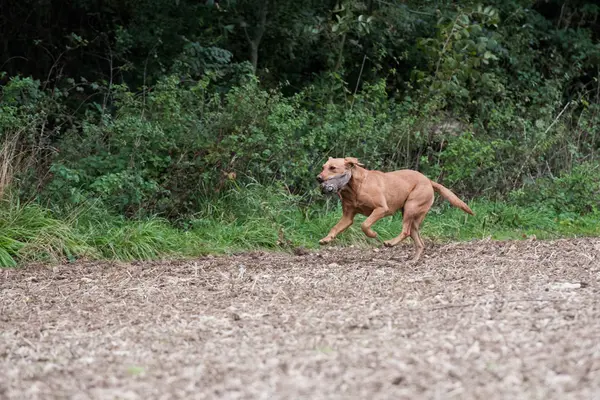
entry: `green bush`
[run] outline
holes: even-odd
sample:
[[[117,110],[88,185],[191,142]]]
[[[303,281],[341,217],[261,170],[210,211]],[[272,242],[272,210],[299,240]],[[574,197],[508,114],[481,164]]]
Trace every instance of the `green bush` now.
[[[572,171],[566,171],[557,177],[547,177],[541,178],[512,193],[510,197],[520,205],[543,205],[552,209],[559,216],[596,214],[600,209],[600,164],[596,162],[586,162],[574,167]]]
[[[119,87],[115,94],[117,107],[114,117],[93,115],[62,137],[57,146],[59,150],[51,167],[52,178],[45,188],[45,196],[53,203],[75,204],[91,199],[99,199],[110,208],[124,215],[145,215],[157,213],[174,219],[192,213],[208,200],[212,201],[235,181],[269,184],[276,182],[286,185],[296,193],[308,193],[314,186],[314,178],[328,154],[334,156],[354,155],[360,158],[372,168],[391,168],[410,165],[413,154],[422,144],[425,136],[411,130],[416,118],[402,118],[402,107],[389,104],[383,83],[367,88],[353,99],[351,107],[330,105],[319,111],[303,108],[304,94],[286,98],[278,91],[261,89],[256,80],[250,80],[242,86],[232,88],[225,96],[209,94],[207,81],[201,81],[191,86],[171,76],[163,80],[144,100]]]
[[[557,209],[590,210],[581,196],[558,192],[568,186],[553,179],[584,161],[597,162],[600,143],[600,110],[596,72],[600,55],[594,23],[600,9],[588,1],[580,9],[573,4],[549,2],[530,7],[521,2],[492,0],[487,4],[472,2],[428,4],[412,1],[401,3],[344,1],[333,8],[322,2],[284,3],[267,11],[267,28],[261,40],[255,66],[244,59],[258,20],[251,2],[234,2],[225,8],[186,2],[168,5],[168,13],[156,14],[156,2],[132,9],[129,23],[117,24],[109,17],[98,41],[73,33],[59,40],[64,47],[44,51],[43,59],[52,61],[41,79],[0,72],[0,153],[6,182],[13,183],[23,199],[35,199],[54,211],[98,200],[111,213],[127,217],[158,216],[181,223],[234,191],[254,183],[269,187],[280,187],[301,198],[302,206],[322,201],[314,190],[314,179],[326,157],[356,156],[371,169],[415,168],[453,189],[464,198],[482,197],[505,200],[509,193],[534,181],[547,188],[543,199]],[[100,54],[105,43],[109,50],[99,58],[110,62],[110,68],[91,64],[85,54]],[[97,15],[91,2],[87,15]],[[71,63],[83,67],[63,70]],[[61,56],[48,57],[55,49]],[[560,11],[558,21],[551,10]]]

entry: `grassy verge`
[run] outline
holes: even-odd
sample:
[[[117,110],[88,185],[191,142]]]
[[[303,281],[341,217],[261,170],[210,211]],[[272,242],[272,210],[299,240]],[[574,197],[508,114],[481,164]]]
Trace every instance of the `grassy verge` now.
[[[338,220],[342,212],[337,199],[331,199],[321,206],[301,206],[299,200],[275,189],[257,186],[234,192],[213,203],[186,224],[187,229],[178,229],[163,219],[128,220],[110,215],[98,207],[87,206],[67,213],[54,213],[35,204],[22,204],[14,200],[0,201],[0,267],[8,267],[27,262],[59,262],[87,259],[146,260],[167,257],[190,257],[210,253],[225,253],[256,249],[287,249],[299,246],[318,248],[318,242]],[[488,238],[503,240],[518,239],[534,235],[539,239],[561,237],[600,236],[599,213],[584,215],[559,215],[544,205],[518,206],[503,202],[479,201],[469,203],[477,215],[472,217],[441,202],[431,210],[422,227],[422,234],[426,241],[470,240]],[[357,217],[355,225],[338,237],[338,245],[379,245],[378,241],[395,237],[401,231],[401,215],[378,221],[374,228],[380,235],[378,240],[367,239],[359,229],[364,217]]]

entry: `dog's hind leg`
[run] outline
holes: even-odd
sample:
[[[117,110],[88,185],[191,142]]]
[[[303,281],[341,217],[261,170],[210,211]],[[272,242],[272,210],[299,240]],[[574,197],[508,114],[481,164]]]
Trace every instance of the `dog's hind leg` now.
[[[420,232],[420,227],[430,209],[433,204],[433,196],[428,202],[422,203],[419,207],[415,207],[414,211],[416,215],[415,219],[413,221],[411,236],[413,238],[415,245],[415,254],[412,261],[415,262],[419,260],[424,250],[425,246],[424,242],[421,237]]]
[[[424,243],[420,235],[418,226],[414,223],[411,232],[411,238],[413,239],[415,248],[415,253],[413,257],[412,261],[415,262],[419,260],[424,250]]]
[[[388,247],[392,247],[398,244],[408,237],[410,236],[414,241],[416,250],[416,258],[419,258],[424,248],[424,244],[420,236],[419,231],[420,224],[421,224],[431,205],[432,201],[428,200],[419,202],[409,199],[404,207],[402,232],[395,238],[394,238],[383,243]]]
[[[412,218],[409,213],[404,213],[403,220],[402,232],[396,237],[390,240],[384,242],[385,247],[391,247],[395,246],[401,242],[412,234],[411,230],[413,222]]]
[[[420,226],[424,219],[426,215],[426,211],[413,220],[411,232],[411,238],[413,239],[415,246],[415,254],[412,261],[417,261],[421,256],[425,247],[424,243],[421,237],[419,232]]]

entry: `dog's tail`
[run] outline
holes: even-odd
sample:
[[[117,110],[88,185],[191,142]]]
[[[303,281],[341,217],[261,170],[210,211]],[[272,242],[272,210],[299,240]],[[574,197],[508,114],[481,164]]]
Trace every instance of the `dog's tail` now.
[[[456,196],[453,192],[442,185],[431,180],[432,188],[437,192],[443,197],[450,202],[450,204],[458,208],[471,215],[475,215],[471,209],[460,199]]]

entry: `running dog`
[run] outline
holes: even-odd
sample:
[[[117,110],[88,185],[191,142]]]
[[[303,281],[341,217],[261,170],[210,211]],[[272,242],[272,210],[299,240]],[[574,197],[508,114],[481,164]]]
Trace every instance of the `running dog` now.
[[[367,170],[355,157],[337,158],[331,158],[324,164],[322,172],[316,177],[324,193],[336,193],[341,198],[343,214],[341,219],[319,243],[323,245],[332,241],[335,237],[353,224],[354,217],[359,213],[368,217],[361,225],[362,230],[368,237],[375,238],[378,234],[371,229],[372,225],[382,218],[393,215],[399,210],[403,213],[403,222],[402,231],[397,237],[384,242],[384,246],[393,247],[409,236],[413,239],[415,247],[415,254],[412,261],[419,261],[424,249],[424,243],[419,234],[419,228],[434,201],[434,191],[437,192],[454,206],[469,214],[474,215],[473,211],[451,191],[442,185],[432,181],[418,171],[410,170],[400,170],[386,173],[374,170]]]

